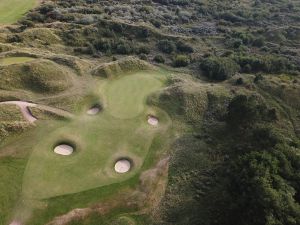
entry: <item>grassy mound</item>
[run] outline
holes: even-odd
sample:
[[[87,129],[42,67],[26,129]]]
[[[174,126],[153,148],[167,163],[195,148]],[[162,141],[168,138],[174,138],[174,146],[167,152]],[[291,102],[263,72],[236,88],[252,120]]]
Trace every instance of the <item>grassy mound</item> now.
[[[198,84],[189,79],[180,80],[173,80],[174,84],[157,93],[149,98],[149,104],[154,105],[163,109],[170,115],[178,119],[184,120],[188,122],[201,121],[205,110],[207,106],[207,95],[205,87],[201,88]]]
[[[0,53],[9,51],[13,49],[14,47],[10,45],[6,44],[0,43]],[[1,37],[0,40],[1,42]]]
[[[30,107],[30,111],[34,117],[38,119],[39,120],[65,120],[66,118],[62,116],[56,114],[52,112],[47,111],[47,110],[34,107]]]
[[[10,1],[4,0],[0,0],[0,24],[9,24],[17,22],[17,20],[21,18],[25,13],[37,5],[37,0],[8,0]]]
[[[25,89],[35,92],[40,93],[47,92],[45,93],[50,93],[62,91],[66,89],[71,86],[70,77],[71,75],[69,71],[55,63],[47,60],[34,60],[34,61],[21,64],[17,64],[4,66],[0,66],[0,71],[1,77],[0,84],[0,88],[4,90]]]
[[[6,138],[13,134],[20,133],[26,129],[29,125],[28,123],[24,121],[23,117],[19,108],[19,107],[12,105],[0,105],[0,119],[1,117],[0,126],[0,142]]]
[[[142,60],[140,60],[134,57],[128,57],[114,62],[103,64],[94,69],[92,72],[93,75],[105,78],[113,78],[113,77],[132,72],[143,70],[147,70],[154,69],[153,66]]]
[[[24,43],[30,43],[38,41],[44,44],[57,44],[61,42],[59,37],[58,36],[54,34],[52,30],[47,28],[31,28],[33,29],[28,29],[21,33],[21,37],[22,37]]]
[[[271,77],[265,77],[264,81],[259,82],[258,86],[267,92],[276,97],[280,99],[285,103],[290,106],[296,109],[300,110],[300,101],[296,99],[300,96],[300,88],[299,79],[297,80],[296,76],[283,75],[279,75],[281,76]]]
[[[51,56],[46,59],[48,59],[60,65],[66,66],[72,69],[79,75],[85,75],[87,70],[91,69],[90,68],[90,65],[88,61],[80,60],[78,58],[70,56],[64,55],[54,55],[56,56]]]

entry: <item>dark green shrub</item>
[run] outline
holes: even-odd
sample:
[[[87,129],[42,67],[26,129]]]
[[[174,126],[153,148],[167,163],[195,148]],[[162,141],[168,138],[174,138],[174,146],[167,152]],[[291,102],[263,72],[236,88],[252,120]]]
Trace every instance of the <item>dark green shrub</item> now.
[[[42,14],[37,12],[32,12],[27,15],[27,16],[29,20],[40,22],[44,22],[45,18],[46,17]]]
[[[242,72],[249,73],[252,71],[252,66],[249,64],[247,64],[241,68]]]
[[[53,11],[55,7],[53,6],[55,5],[49,4],[44,4],[39,8],[39,12],[42,14],[46,14],[44,15],[48,14],[48,13]]]
[[[93,43],[94,48],[99,51],[106,52],[111,51],[112,47],[111,42],[109,40],[105,39],[98,39],[100,40],[95,40]]]
[[[228,124],[232,126],[236,126],[240,127],[246,125],[252,125],[257,121],[259,120],[261,113],[261,107],[258,102],[257,98],[254,96],[239,95],[235,97],[234,97],[229,104],[228,109],[227,119],[226,120]]]
[[[161,22],[159,20],[153,19],[150,21],[156,28],[160,28],[161,26]]]
[[[170,53],[174,52],[175,48],[175,45],[173,41],[166,40],[163,40],[159,41],[157,45],[160,51],[164,53],[170,54]]]
[[[21,37],[22,36],[20,36],[16,34],[14,35],[12,35],[8,37],[8,42],[12,43],[15,42],[22,42],[23,41]]]
[[[190,62],[189,56],[188,58],[186,55],[177,55],[174,60],[173,63],[175,67],[183,67],[188,66],[188,65]]]
[[[250,72],[249,70],[251,67],[251,72],[261,72],[259,71],[270,73],[277,73],[288,72],[296,69],[296,66],[290,61],[286,58],[274,55],[257,56],[253,55],[255,56],[240,56],[234,57],[235,61],[241,66],[241,71],[244,72]]]
[[[114,32],[121,33],[123,32],[123,28],[122,24],[116,23],[115,23],[111,25],[111,27]]]
[[[140,54],[139,57],[141,60],[145,60],[146,62],[147,59],[147,55],[144,54]]]
[[[256,38],[253,42],[253,46],[257,47],[261,47],[265,45],[265,38],[263,37],[258,37],[260,38]]]
[[[21,24],[28,28],[30,27],[34,27],[35,25],[32,21],[28,20],[24,20],[20,22]]]
[[[160,63],[164,63],[165,61],[164,57],[161,55],[156,55],[153,59],[155,62]]]
[[[233,48],[239,48],[243,43],[241,39],[234,39],[233,41],[232,39],[232,44]]]
[[[235,61],[230,58],[214,57],[210,57],[205,59],[201,62],[200,67],[204,72],[206,76],[207,76],[211,79],[221,81],[225,80],[232,76],[237,72],[240,70],[239,66]]]
[[[119,43],[116,47],[116,53],[121,54],[128,54],[132,53],[133,49],[129,44],[125,42],[123,42]]]
[[[137,53],[140,54],[146,54],[146,55],[150,53],[150,48],[147,46],[141,46],[137,49]]]
[[[141,30],[140,28],[137,32],[137,37],[140,38],[148,38],[150,35],[150,31],[146,28],[142,28]]]
[[[154,2],[159,3],[165,5],[170,5],[170,4],[183,6],[185,5],[189,5],[187,4],[191,1],[189,0],[151,0]]]
[[[178,51],[184,53],[190,53],[194,52],[194,49],[189,45],[181,41],[177,42],[176,46]]]
[[[244,82],[243,78],[238,78],[236,81],[236,85],[240,85],[244,84]]]
[[[256,76],[255,74],[254,83],[257,83],[261,80],[263,80],[263,76],[261,74],[257,74]]]

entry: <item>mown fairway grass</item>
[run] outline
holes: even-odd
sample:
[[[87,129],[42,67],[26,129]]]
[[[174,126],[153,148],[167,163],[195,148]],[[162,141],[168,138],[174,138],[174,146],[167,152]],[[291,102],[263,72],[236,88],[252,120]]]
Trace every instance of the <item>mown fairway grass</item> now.
[[[36,0],[0,0],[0,25],[3,24],[5,25],[17,22],[27,11],[35,7],[36,6],[38,1]]]
[[[99,99],[103,99],[104,110],[99,115],[93,116],[86,115],[85,110],[73,120],[69,122],[58,122],[57,128],[52,132],[48,133],[39,140],[32,140],[37,142],[29,161],[24,175],[23,192],[24,198],[33,199],[46,199],[51,197],[80,192],[110,184],[124,181],[135,175],[142,166],[145,158],[152,144],[153,139],[166,131],[170,125],[170,121],[168,115],[159,109],[150,107],[146,105],[146,97],[163,86],[163,82],[157,78],[156,72],[142,72],[131,75],[123,76],[114,80],[102,80],[99,84]],[[133,168],[128,174],[117,174],[114,170],[114,164],[116,160],[123,157],[130,158],[133,162]],[[53,152],[53,147],[60,142],[68,142],[76,146],[76,150],[74,154],[68,157],[58,155]],[[147,114],[154,114],[159,117],[160,123],[158,127],[152,127],[147,122]]]
[[[0,65],[9,65],[21,63],[29,62],[35,59],[36,58],[26,57],[7,57],[5,58],[0,58]],[[1,0],[0,1],[1,3]]]

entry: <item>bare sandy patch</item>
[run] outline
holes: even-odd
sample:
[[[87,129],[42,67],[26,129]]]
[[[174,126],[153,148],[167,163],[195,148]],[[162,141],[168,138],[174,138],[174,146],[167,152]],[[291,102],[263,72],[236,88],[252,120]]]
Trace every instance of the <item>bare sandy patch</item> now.
[[[125,159],[120,159],[122,160],[118,160],[115,165],[115,171],[118,173],[124,173],[128,172],[131,168],[131,162],[129,160]]]
[[[11,225],[22,225],[21,222],[18,221],[14,221],[9,224]]]
[[[94,107],[90,109],[87,111],[88,116],[89,115],[97,115],[100,111],[101,110],[97,107]]]
[[[63,144],[59,145],[54,148],[54,152],[57,154],[65,156],[69,156],[70,155],[74,152],[74,148],[71,146],[66,144]]]
[[[152,125],[153,126],[157,126],[159,122],[158,118],[154,116],[150,115],[148,117],[148,124]]]
[[[96,115],[102,110],[102,106],[100,104],[96,104],[92,106],[87,112],[88,115]]]

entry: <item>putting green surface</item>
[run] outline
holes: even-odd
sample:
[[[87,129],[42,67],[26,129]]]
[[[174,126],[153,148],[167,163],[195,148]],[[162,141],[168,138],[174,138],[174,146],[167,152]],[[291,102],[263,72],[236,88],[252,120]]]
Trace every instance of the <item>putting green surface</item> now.
[[[102,99],[103,111],[96,115],[92,116],[86,114],[86,109],[97,102],[91,102],[84,107],[81,114],[77,115],[73,120],[66,122],[58,122],[52,132],[41,130],[40,135],[41,139],[37,141],[25,171],[23,182],[23,197],[33,199],[43,199],[68,194],[80,192],[110,184],[124,181],[134,175],[139,171],[150,148],[154,139],[167,131],[171,123],[167,114],[160,109],[149,107],[146,103],[147,96],[161,88],[163,84],[158,75],[153,72],[140,72],[135,74],[124,76],[114,80],[104,80],[99,82],[98,98]],[[122,174],[115,173],[114,166],[117,160],[123,158],[129,159],[132,163],[132,168],[128,173]],[[62,143],[68,143],[75,147],[75,152],[70,156],[63,156],[55,154],[53,150],[56,145]],[[147,123],[147,117],[149,114],[157,116],[160,122],[156,128]]]
[[[105,86],[105,91],[107,95],[107,109],[113,117],[124,119],[128,118],[132,118],[140,114],[144,109],[146,97],[152,92],[156,90],[161,86],[161,82],[156,79],[151,79],[151,77],[139,74],[134,74],[136,75],[126,76],[121,79],[115,80],[108,82]]]
[[[32,61],[36,58],[26,57],[8,57],[4,58],[0,58],[0,65],[9,65],[23,63]],[[0,1],[1,3],[1,0]]]
[[[9,24],[17,22],[25,13],[36,6],[38,1],[36,0],[0,0],[0,25],[3,24]]]

